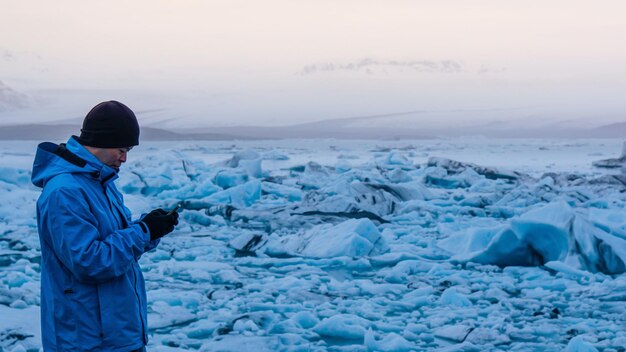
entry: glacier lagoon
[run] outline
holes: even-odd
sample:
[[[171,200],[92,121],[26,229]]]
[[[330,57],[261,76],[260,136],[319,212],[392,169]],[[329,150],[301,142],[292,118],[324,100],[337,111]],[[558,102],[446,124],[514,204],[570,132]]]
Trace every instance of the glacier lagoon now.
[[[504,140],[461,138],[457,139],[380,141],[308,140],[146,142],[132,150],[117,183],[135,217],[157,207],[169,208],[181,203],[181,223],[173,233],[165,237],[157,249],[140,258],[149,296],[150,351],[427,351],[623,351],[626,344],[626,280],[624,264],[626,260],[626,178],[622,168],[602,169],[591,166],[594,161],[619,157],[623,140]],[[30,184],[30,171],[37,141],[2,141],[0,149],[0,351],[39,351],[39,244],[34,205],[40,191]]]

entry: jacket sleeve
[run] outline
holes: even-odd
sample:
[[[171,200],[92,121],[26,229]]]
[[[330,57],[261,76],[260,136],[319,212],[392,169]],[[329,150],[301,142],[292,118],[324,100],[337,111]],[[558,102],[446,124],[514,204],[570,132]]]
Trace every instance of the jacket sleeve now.
[[[81,189],[65,188],[55,190],[49,196],[47,209],[44,221],[49,231],[50,238],[49,242],[59,260],[70,270],[79,281],[86,283],[96,284],[110,280],[123,274],[131,268],[132,262],[142,254],[149,241],[149,235],[142,230],[139,224],[133,224],[129,227],[103,236],[98,232],[96,216],[90,208]]]
[[[129,224],[139,224],[144,232],[150,234],[146,224],[140,224],[143,219],[147,214],[142,214],[140,218],[135,221],[131,221],[132,215],[131,211],[124,205],[123,196],[117,189],[114,184],[111,184],[115,197],[118,198],[124,213],[124,215],[127,220]],[[154,249],[159,245],[160,239],[150,240],[144,249],[144,253],[150,251]],[[136,259],[137,260],[141,259],[139,255]]]
[[[160,239],[156,239],[156,240],[149,241],[145,248],[144,249],[145,252],[151,251],[151,250],[155,249],[158,245],[160,241]]]
[[[143,252],[147,252],[152,250],[156,248],[160,242],[160,238],[155,240],[150,240],[146,245]],[[147,214],[143,213],[140,218],[131,223],[132,224],[139,224],[144,231],[150,235],[149,229],[145,223],[142,223],[143,219]]]

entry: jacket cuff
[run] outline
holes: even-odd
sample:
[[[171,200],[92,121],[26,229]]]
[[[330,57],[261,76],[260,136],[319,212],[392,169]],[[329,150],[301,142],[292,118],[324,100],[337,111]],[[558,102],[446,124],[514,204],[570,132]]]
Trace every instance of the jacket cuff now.
[[[136,227],[137,231],[142,237],[144,241],[144,245],[150,242],[150,233],[149,229],[146,224],[140,221],[136,222],[130,226]]]
[[[144,233],[147,233],[149,236],[149,230],[147,226],[144,222],[138,222],[138,223],[141,227]]]

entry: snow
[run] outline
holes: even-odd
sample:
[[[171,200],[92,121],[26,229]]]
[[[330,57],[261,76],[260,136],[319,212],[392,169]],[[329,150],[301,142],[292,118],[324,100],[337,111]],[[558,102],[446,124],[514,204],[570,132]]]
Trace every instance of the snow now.
[[[33,324],[33,322],[39,322],[39,308],[36,306],[13,308],[4,305],[0,305],[0,340],[1,346],[8,351],[21,351],[38,350],[40,345],[41,337],[41,332],[38,324]],[[21,301],[22,305],[25,302]]]
[[[620,168],[596,168],[592,162],[616,156],[623,146],[621,140],[470,140],[376,141],[300,140],[216,142],[153,142],[134,147],[117,183],[135,216],[157,207],[170,208],[182,204],[180,226],[162,240],[158,248],[140,258],[148,291],[150,351],[304,351],[525,351],[530,350],[621,351],[626,343],[626,274],[626,177]],[[37,351],[40,347],[39,314],[39,248],[34,205],[40,192],[28,180],[37,142],[0,142],[0,317],[0,351]]]

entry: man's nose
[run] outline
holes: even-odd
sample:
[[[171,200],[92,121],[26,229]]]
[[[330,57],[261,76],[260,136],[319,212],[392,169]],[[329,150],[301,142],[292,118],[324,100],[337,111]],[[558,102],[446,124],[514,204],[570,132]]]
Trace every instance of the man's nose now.
[[[121,155],[119,160],[123,163],[126,162],[127,158],[127,153],[125,152],[124,151]]]

